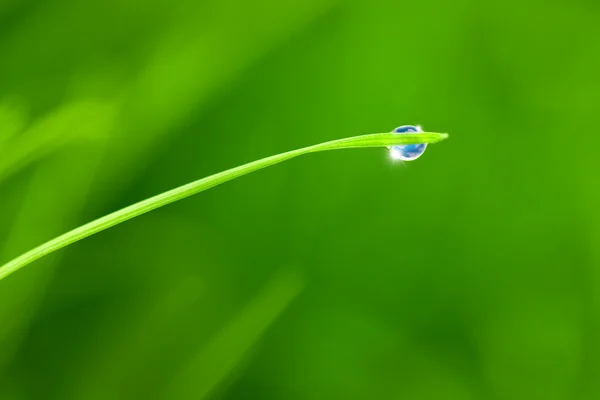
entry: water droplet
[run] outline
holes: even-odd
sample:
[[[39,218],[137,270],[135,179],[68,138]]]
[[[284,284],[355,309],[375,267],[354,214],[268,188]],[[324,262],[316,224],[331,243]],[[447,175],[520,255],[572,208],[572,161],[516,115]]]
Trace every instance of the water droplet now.
[[[416,159],[420,157],[426,150],[427,144],[411,144],[407,145],[403,145],[391,146],[390,151],[391,157],[394,159],[406,161],[411,161]],[[393,130],[392,133],[405,134],[423,132],[420,126],[404,125]]]

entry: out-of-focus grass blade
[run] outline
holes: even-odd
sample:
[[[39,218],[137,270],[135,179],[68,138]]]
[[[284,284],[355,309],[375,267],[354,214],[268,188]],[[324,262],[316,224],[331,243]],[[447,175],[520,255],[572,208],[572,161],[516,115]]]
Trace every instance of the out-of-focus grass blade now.
[[[119,128],[130,140],[114,140],[110,152],[112,161],[105,166],[108,173],[118,175],[121,182],[125,181],[133,176],[163,140],[189,118],[203,111],[203,106],[241,76],[253,64],[292,34],[303,29],[337,4],[340,0],[314,0],[294,1],[294,6],[290,8],[290,3],[271,0],[251,2],[231,0],[212,1],[209,13],[204,2],[192,2],[182,10],[173,28],[165,33],[150,56],[149,62],[127,90],[123,102],[124,120]],[[129,161],[135,156],[134,166]],[[199,26],[198,20],[206,21]],[[266,9],[270,12],[260,12]]]
[[[165,348],[165,341],[172,337],[180,326],[181,320],[188,319],[190,314],[197,312],[198,303],[204,293],[203,283],[196,277],[178,276],[173,281],[166,280],[164,287],[160,287],[158,292],[153,292],[151,298],[143,298],[143,308],[116,329],[112,326],[107,326],[105,332],[101,332],[102,338],[97,340],[93,350],[88,351],[86,362],[73,376],[74,382],[67,387],[67,393],[61,398],[82,398],[93,400],[131,398],[125,388],[141,376],[140,372],[153,361],[158,349]]]
[[[98,142],[79,141],[75,147],[76,151],[65,150],[56,152],[56,157],[50,157],[35,169],[18,209],[14,210],[15,218],[13,223],[5,227],[8,231],[7,239],[0,244],[0,258],[8,257],[16,251],[25,250],[33,243],[42,241],[57,234],[73,223],[76,214],[85,202],[86,197],[101,159],[104,154],[104,147]],[[60,261],[60,256],[49,259],[40,273],[30,273],[19,276],[12,285],[0,284],[0,376],[17,350],[30,317],[45,294],[46,283],[53,274],[55,264]],[[89,118],[84,122],[96,130],[86,132],[95,136],[102,135],[110,129],[112,116],[110,107],[98,107],[94,115],[80,114]],[[77,123],[69,129],[78,131]]]
[[[20,134],[3,143],[0,135],[0,182],[27,165],[71,143],[75,140],[84,140],[90,138],[90,132],[97,132],[97,125],[99,116],[106,115],[106,107],[111,107],[105,103],[89,102],[78,102],[62,107],[41,120]]]
[[[256,297],[232,320],[228,326],[201,350],[191,358],[190,362],[174,378],[164,398],[171,399],[181,399],[185,398],[202,399],[206,398],[222,385],[244,359],[246,354],[261,337],[268,327],[283,313],[290,303],[302,290],[304,286],[303,278],[291,271],[283,271],[276,275]]]
[[[408,134],[378,133],[335,140],[279,154],[240,166],[199,180],[163,193],[127,207],[79,227],[37,247],[0,267],[0,280],[28,264],[44,256],[87,237],[155,209],[209,189],[213,187],[242,176],[296,157],[306,154],[323,151],[356,148],[381,147],[397,145],[420,143],[435,143],[447,138],[447,134],[439,133]]]

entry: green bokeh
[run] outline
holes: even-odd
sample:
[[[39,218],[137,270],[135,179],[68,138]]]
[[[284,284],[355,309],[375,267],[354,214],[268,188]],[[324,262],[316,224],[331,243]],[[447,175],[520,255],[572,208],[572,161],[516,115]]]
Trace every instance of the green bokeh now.
[[[110,229],[36,263],[0,282],[0,400],[59,399],[600,399],[600,130],[600,7],[596,1],[575,0],[479,2],[475,1],[212,0],[208,1],[6,0],[0,2],[0,263],[82,223],[175,186],[265,156],[327,140],[367,133],[389,131],[401,124],[421,124],[426,130],[451,133],[450,140],[431,146],[420,160],[405,165],[392,161],[381,148],[310,155],[258,172]]]

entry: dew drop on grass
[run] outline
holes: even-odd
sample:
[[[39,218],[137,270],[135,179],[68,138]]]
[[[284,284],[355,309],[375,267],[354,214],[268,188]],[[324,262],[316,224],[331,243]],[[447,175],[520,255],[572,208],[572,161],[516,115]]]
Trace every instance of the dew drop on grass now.
[[[427,144],[410,144],[408,145],[401,145],[391,146],[390,151],[391,157],[396,160],[409,161],[415,160],[421,156],[426,150]],[[420,126],[404,125],[393,130],[392,133],[405,134],[423,132]]]

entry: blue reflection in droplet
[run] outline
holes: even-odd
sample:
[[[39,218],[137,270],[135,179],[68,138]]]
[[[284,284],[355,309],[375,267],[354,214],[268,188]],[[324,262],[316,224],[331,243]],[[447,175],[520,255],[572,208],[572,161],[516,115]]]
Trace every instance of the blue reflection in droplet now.
[[[411,161],[416,159],[420,157],[424,152],[426,150],[427,144],[412,144],[408,145],[391,146],[390,152],[393,159],[401,160],[406,161]],[[393,130],[392,133],[407,134],[413,133],[422,132],[421,126],[403,125]]]

